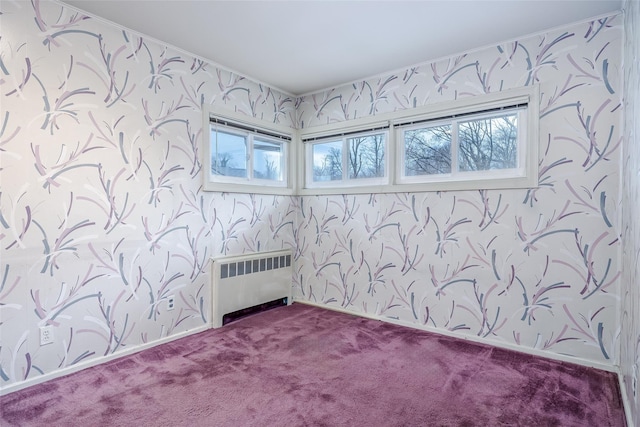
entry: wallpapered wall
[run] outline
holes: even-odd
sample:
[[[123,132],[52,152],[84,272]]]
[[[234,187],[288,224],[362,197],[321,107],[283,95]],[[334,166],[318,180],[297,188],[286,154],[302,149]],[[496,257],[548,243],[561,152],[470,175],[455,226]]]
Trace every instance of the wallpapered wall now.
[[[272,122],[291,125],[296,100],[197,59],[77,13],[54,2],[2,2],[0,152],[0,258],[0,384],[7,385],[205,325],[210,319],[208,258],[212,256],[292,247],[296,198],[205,193],[201,190],[202,148],[202,103],[237,111]],[[55,343],[39,347],[39,325],[54,325]],[[166,297],[176,295],[176,310],[166,311]]]
[[[640,41],[637,36],[640,25],[640,2],[628,0],[625,3],[625,43],[624,47],[625,97],[624,107],[625,125],[623,176],[622,206],[623,214],[622,220],[623,228],[622,234],[623,244],[622,262],[623,266],[621,353],[620,365],[633,418],[637,422],[640,418],[640,399],[633,394],[633,383],[638,374],[637,369],[640,364],[640,289],[638,285],[638,277],[640,277],[640,225],[638,221],[638,212],[640,212],[640,119],[640,47]]]
[[[622,15],[577,25],[366,80],[299,99],[297,113],[300,126],[309,127],[530,85],[539,85],[541,96],[539,189],[528,190],[463,191],[435,193],[302,197],[296,230],[297,250],[302,261],[297,263],[296,290],[297,298],[430,327],[481,337],[493,341],[567,355],[607,364],[616,364],[619,356],[620,250],[619,202],[622,75],[621,59]]]
[[[64,8],[55,2],[2,3],[1,123],[0,128],[0,236],[1,384],[8,385],[207,324],[210,302],[206,261],[211,255],[293,247],[296,254],[295,298],[387,317],[606,364],[618,363],[620,286],[618,189],[621,145],[621,16],[616,16],[574,26],[297,99],[292,98],[184,54]],[[534,84],[541,87],[540,189],[529,190],[302,197],[232,195],[201,192],[202,132],[200,106],[202,102],[290,126],[305,127]],[[39,347],[38,326],[54,324],[56,343]],[[177,295],[177,309],[166,312],[166,296]]]

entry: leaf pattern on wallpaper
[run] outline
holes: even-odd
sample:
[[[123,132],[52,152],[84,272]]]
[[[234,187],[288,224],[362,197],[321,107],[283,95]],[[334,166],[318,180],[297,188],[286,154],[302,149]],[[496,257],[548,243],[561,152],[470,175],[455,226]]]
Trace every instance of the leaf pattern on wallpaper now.
[[[539,188],[530,189],[348,196],[302,197],[301,220],[306,225],[295,232],[300,259],[294,285],[299,298],[416,324],[483,337],[495,341],[601,361],[615,360],[619,329],[617,318],[621,271],[618,255],[620,226],[615,212],[618,204],[621,134],[620,16],[613,16],[431,63],[418,65],[401,72],[307,96],[298,101],[298,125],[305,128],[367,116],[532,85],[540,86]],[[357,269],[362,258],[366,267]]]
[[[2,19],[7,31],[2,39],[0,141],[1,170],[0,211],[0,308],[3,321],[0,350],[0,384],[11,384],[206,325],[210,317],[209,258],[213,256],[293,247],[297,199],[281,196],[215,194],[202,192],[202,104],[212,104],[286,126],[294,116],[295,99],[214,66],[100,22],[48,0],[28,3],[2,4]],[[55,344],[39,347],[38,326],[54,325]],[[167,296],[176,296],[176,310],[166,311]]]
[[[620,17],[614,16],[391,73],[296,99],[223,69],[90,18],[54,2],[2,3],[4,33],[0,63],[0,180],[0,308],[3,319],[0,352],[0,384],[8,385],[204,326],[210,320],[209,259],[213,256],[286,248],[294,250],[294,290],[296,298],[505,343],[607,363],[617,360],[620,281],[618,197],[621,101]],[[533,189],[289,197],[202,192],[202,103],[294,127],[310,127],[531,85],[540,84],[539,188]],[[39,347],[37,327],[54,324],[56,343]],[[167,296],[176,296],[176,310],[166,311]]]

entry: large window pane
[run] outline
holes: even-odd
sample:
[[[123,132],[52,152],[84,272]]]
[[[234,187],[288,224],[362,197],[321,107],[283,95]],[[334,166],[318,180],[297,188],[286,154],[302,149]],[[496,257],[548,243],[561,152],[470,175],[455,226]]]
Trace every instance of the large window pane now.
[[[213,129],[211,135],[211,174],[245,178],[247,177],[247,137],[242,135],[235,134]]]
[[[447,174],[451,172],[451,126],[449,125],[430,127],[404,131],[405,157],[405,176],[413,176],[435,174]]]
[[[340,180],[342,179],[342,140],[323,143],[315,143],[312,147],[313,175],[313,181],[318,182]]]
[[[349,178],[353,179],[360,178],[385,177],[385,134],[378,134],[376,135],[369,135],[351,138],[347,138],[348,150],[348,164]]]
[[[458,148],[459,171],[474,171],[498,169],[511,169],[517,167],[517,114],[510,114],[459,123],[458,132],[459,143]]]
[[[283,163],[284,155],[282,143],[267,141],[254,138],[253,147],[253,158],[254,178],[278,181],[283,181]]]

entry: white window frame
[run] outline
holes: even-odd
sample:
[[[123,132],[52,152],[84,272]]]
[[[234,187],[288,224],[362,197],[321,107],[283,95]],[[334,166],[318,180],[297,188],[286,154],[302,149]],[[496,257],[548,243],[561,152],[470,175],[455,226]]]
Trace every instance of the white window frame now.
[[[469,190],[534,188],[538,186],[539,113],[539,88],[534,86],[470,97],[435,105],[428,106],[344,122],[299,130],[300,139],[305,146],[311,141],[320,140],[326,136],[378,128],[386,124],[390,127],[386,154],[388,182],[372,185],[354,185],[353,180],[343,181],[330,181],[324,186],[313,185],[312,176],[313,163],[308,153],[309,147],[299,150],[298,174],[306,179],[299,186],[298,194],[305,195],[330,194],[349,194]],[[458,116],[468,116],[463,119],[495,115],[497,110],[510,108],[515,106],[526,106],[526,110],[519,115],[518,126],[518,169],[491,170],[459,173],[455,176],[443,176],[418,179],[404,177],[404,141],[398,137],[400,130],[394,127],[401,124],[405,130],[408,122],[417,123],[431,121],[449,120]]]
[[[396,141],[398,141],[398,184],[411,184],[440,185],[449,186],[456,182],[463,182],[465,188],[469,185],[477,185],[483,188],[490,186],[494,180],[501,180],[500,186],[504,185],[511,186],[518,183],[507,183],[513,179],[519,179],[526,176],[527,138],[527,107],[521,106],[513,106],[487,112],[474,113],[462,115],[446,119],[430,120],[416,124],[395,127],[396,135]],[[517,116],[518,135],[517,140],[517,164],[515,168],[495,169],[475,171],[463,171],[457,170],[459,165],[458,153],[459,149],[458,124],[463,122],[493,118],[513,111]],[[412,130],[441,125],[450,125],[452,129],[451,138],[451,172],[447,174],[429,174],[410,176],[406,175],[404,132]]]
[[[203,106],[203,134],[204,150],[203,173],[203,190],[208,191],[238,193],[291,195],[295,193],[295,168],[293,162],[295,158],[295,130],[282,125],[267,123],[261,120],[234,112],[214,110],[208,106]],[[247,148],[247,178],[212,174],[212,129],[215,125],[225,132],[246,136],[249,142]],[[284,159],[281,163],[283,177],[282,181],[263,179],[253,177],[254,138],[265,141],[282,143]]]
[[[389,137],[388,124],[387,127],[378,129],[352,132],[310,140],[305,145],[306,158],[304,163],[311,166],[306,168],[306,182],[309,188],[332,188],[337,186],[362,187],[369,187],[373,185],[381,185],[388,184],[389,180]],[[348,141],[354,138],[371,136],[384,135],[384,175],[380,177],[358,178],[353,178],[349,177],[349,146]],[[313,149],[315,145],[328,143],[331,142],[342,142],[341,158],[342,180],[318,181],[314,181],[314,172]]]

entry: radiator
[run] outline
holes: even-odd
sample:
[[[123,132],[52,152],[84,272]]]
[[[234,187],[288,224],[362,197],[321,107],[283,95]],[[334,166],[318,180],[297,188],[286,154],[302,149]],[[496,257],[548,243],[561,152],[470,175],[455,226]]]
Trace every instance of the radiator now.
[[[218,328],[222,326],[224,316],[242,310],[279,300],[283,300],[287,304],[291,302],[292,280],[292,253],[289,249],[280,251],[262,252],[224,257],[212,258],[212,328]]]

